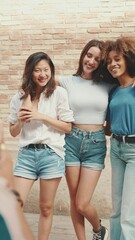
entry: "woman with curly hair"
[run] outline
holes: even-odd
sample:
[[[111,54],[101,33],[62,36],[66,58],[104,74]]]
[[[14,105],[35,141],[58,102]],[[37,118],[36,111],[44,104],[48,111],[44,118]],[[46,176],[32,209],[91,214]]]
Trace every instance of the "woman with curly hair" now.
[[[122,37],[114,41],[106,41],[103,52],[103,57],[105,64],[105,66],[108,72],[107,76],[118,80],[120,85],[115,88],[110,95],[110,99],[107,119],[110,124],[110,129],[112,133],[111,138],[111,148],[110,152],[112,172],[112,197],[113,211],[110,220],[110,240],[125,240],[134,239],[135,233],[135,192],[134,188],[135,184],[135,89],[132,87],[135,79],[135,38],[130,38]]]

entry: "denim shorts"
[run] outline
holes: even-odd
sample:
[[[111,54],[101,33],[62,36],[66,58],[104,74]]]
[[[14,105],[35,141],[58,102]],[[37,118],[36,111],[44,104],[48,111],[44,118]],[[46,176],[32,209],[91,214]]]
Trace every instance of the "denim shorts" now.
[[[65,176],[65,162],[60,156],[56,154],[54,150],[47,146],[48,147],[38,149],[28,148],[27,146],[19,149],[17,160],[14,169],[14,175],[35,180],[39,178],[44,179],[50,179],[57,178]]]
[[[66,151],[65,162],[66,160],[66,166],[81,166],[93,169],[94,170],[101,170],[105,167],[104,163],[106,155],[106,141],[105,134],[103,129],[98,131],[87,131],[81,130],[75,127],[73,127],[71,132],[68,134],[66,134],[66,143],[65,147]]]

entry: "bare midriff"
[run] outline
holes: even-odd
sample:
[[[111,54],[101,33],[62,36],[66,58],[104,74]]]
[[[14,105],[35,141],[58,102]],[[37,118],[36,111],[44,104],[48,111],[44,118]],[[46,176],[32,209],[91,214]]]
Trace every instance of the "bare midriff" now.
[[[79,128],[79,129],[87,131],[95,131],[102,130],[104,128],[102,124],[101,125],[99,124],[100,125],[90,124],[73,124],[73,127]]]

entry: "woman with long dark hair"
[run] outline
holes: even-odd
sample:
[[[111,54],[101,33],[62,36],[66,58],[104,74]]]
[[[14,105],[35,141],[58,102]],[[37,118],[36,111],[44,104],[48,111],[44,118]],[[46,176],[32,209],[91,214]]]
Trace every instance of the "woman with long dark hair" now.
[[[20,192],[24,204],[29,192],[35,180],[40,179],[40,214],[38,240],[47,240],[51,229],[53,212],[54,201],[57,189],[61,179],[65,174],[65,163],[64,158],[65,152],[64,148],[65,142],[65,133],[69,133],[71,130],[71,123],[73,120],[73,114],[69,107],[67,94],[65,89],[56,85],[54,80],[55,74],[55,68],[53,62],[47,54],[43,52],[36,52],[27,58],[24,70],[22,86],[19,92],[12,98],[10,106],[10,114],[9,118],[10,124],[10,134],[15,137],[20,134],[19,151],[14,170],[15,182],[16,190]]]

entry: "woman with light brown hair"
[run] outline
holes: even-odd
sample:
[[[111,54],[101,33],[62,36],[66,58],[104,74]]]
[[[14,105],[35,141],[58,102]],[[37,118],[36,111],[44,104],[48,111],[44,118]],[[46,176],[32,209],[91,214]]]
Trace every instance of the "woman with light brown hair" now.
[[[92,39],[83,47],[79,60],[78,67],[76,73],[70,76],[59,76],[58,79],[60,85],[67,90],[68,94],[70,107],[73,111],[75,120],[74,119],[72,130],[69,134],[66,134],[66,153],[65,157],[66,163],[66,177],[70,195],[70,203],[71,215],[74,227],[78,240],[86,240],[85,229],[85,218],[92,225],[93,231],[93,240],[108,240],[108,230],[102,224],[97,211],[93,205],[91,200],[101,174],[105,166],[106,148],[106,139],[104,129],[104,125],[108,103],[108,99],[109,93],[113,86],[113,85],[101,78],[101,52],[103,48],[104,42],[96,39]]]

